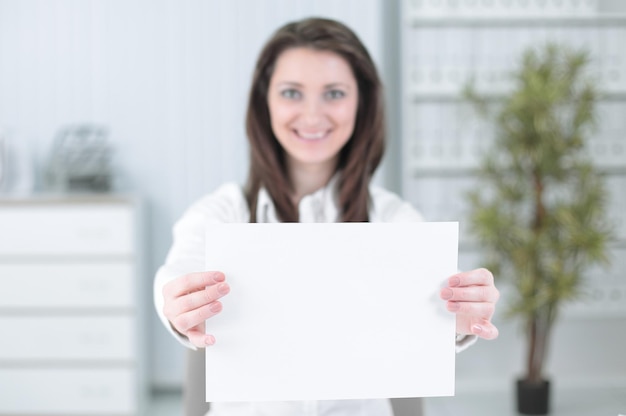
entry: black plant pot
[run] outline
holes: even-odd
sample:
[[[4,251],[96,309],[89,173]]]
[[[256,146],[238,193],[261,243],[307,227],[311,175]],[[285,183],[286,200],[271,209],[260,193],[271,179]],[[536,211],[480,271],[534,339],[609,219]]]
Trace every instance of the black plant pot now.
[[[549,412],[549,402],[550,382],[546,380],[538,382],[529,382],[528,380],[517,380],[517,407],[518,413],[528,415],[547,415]]]

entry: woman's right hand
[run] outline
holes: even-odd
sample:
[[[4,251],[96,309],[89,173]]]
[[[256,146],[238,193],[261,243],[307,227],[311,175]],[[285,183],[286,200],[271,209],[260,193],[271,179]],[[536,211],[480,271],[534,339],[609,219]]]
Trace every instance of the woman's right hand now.
[[[222,304],[218,299],[229,293],[230,288],[222,272],[214,271],[187,274],[169,281],[163,288],[164,305],[163,311],[173,328],[182,335],[187,337],[194,346],[201,348],[215,344],[215,336],[205,333],[205,320],[219,313],[222,309]]]

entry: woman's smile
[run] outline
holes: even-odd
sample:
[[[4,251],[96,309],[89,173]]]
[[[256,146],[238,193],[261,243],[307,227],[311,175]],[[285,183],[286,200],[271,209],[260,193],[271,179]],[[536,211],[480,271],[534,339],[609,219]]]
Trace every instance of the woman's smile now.
[[[328,138],[331,132],[331,130],[308,132],[300,130],[294,130],[293,131],[296,136],[300,139],[307,141],[320,141]]]
[[[287,166],[291,175],[304,171],[309,172],[313,169],[328,179],[335,170],[339,153],[352,136],[355,124],[359,96],[357,83],[349,63],[341,56],[333,52],[301,47],[297,47],[283,51],[276,61],[268,92],[268,102],[272,131],[286,154]]]

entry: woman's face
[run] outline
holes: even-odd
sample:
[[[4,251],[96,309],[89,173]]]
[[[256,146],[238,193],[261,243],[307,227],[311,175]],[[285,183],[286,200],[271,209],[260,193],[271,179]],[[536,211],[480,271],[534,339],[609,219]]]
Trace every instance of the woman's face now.
[[[358,85],[349,65],[339,54],[300,47],[286,50],[277,58],[268,91],[268,101],[272,130],[287,155],[288,169],[322,169],[328,172],[334,171],[340,151],[352,135],[355,123],[358,101]]]

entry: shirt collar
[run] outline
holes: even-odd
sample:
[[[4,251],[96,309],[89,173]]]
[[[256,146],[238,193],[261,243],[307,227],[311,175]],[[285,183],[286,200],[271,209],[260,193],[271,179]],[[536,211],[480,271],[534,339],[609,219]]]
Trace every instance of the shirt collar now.
[[[337,182],[339,174],[335,174],[327,184],[327,185],[302,198],[298,206],[299,218],[300,222],[337,222],[339,219]],[[280,222],[277,216],[274,204],[269,194],[265,188],[261,188],[258,195],[257,206],[257,221],[264,223],[273,223]]]

